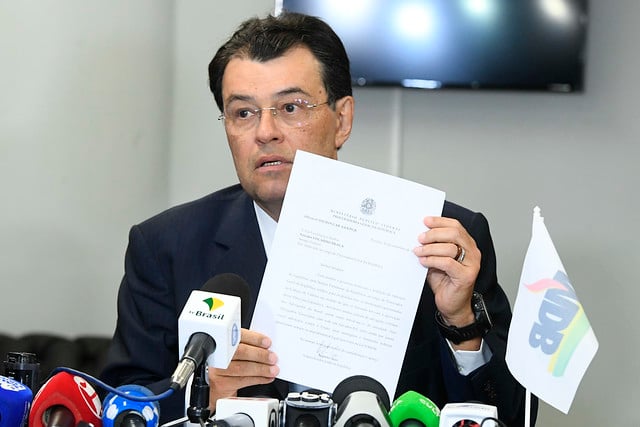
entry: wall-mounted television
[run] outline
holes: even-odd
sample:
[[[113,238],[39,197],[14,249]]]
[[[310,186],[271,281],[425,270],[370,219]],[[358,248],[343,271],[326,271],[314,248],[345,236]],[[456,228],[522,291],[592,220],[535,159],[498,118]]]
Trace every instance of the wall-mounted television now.
[[[304,13],[320,17],[332,26],[344,42],[351,61],[353,86],[398,86],[431,89],[455,88],[533,90],[568,92],[583,91],[588,15],[587,0],[276,0],[275,13],[285,10]]]

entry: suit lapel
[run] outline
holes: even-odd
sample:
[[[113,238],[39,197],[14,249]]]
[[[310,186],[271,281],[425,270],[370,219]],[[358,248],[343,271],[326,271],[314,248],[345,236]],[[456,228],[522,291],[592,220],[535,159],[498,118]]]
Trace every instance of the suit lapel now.
[[[243,190],[231,203],[221,221],[221,225],[213,239],[219,247],[224,248],[222,255],[216,258],[212,265],[212,275],[229,272],[237,274],[246,280],[250,288],[252,299],[249,312],[252,314],[266,265],[266,256],[255,213],[252,200]],[[243,327],[248,327],[248,322],[243,320]]]

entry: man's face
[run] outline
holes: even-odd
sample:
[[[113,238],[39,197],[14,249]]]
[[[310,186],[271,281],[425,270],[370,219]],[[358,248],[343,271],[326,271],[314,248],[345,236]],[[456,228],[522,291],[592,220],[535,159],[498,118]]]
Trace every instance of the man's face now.
[[[233,115],[245,117],[247,110],[281,106],[300,101],[310,104],[323,104],[308,110],[304,115],[307,119],[291,124],[281,120],[283,112],[279,111],[274,117],[272,110],[263,110],[260,117],[254,117],[249,127],[245,126],[240,130],[225,118],[225,129],[238,177],[242,186],[262,208],[277,220],[279,216],[295,153],[298,149],[336,159],[338,150],[350,135],[353,113],[353,97],[344,97],[336,102],[335,110],[327,103],[327,94],[321,78],[321,65],[307,48],[297,47],[288,51],[282,56],[266,62],[259,62],[243,58],[234,58],[227,65],[222,82],[222,93],[225,112],[241,112]]]

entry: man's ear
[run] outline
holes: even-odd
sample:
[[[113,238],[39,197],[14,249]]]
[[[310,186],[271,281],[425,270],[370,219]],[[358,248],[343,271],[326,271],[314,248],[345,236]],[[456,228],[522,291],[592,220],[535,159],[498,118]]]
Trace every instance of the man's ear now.
[[[338,99],[335,106],[337,124],[336,133],[336,137],[335,141],[336,149],[340,149],[342,145],[346,142],[350,135],[352,127],[354,112],[354,104],[355,102],[353,96],[345,96],[345,97]]]

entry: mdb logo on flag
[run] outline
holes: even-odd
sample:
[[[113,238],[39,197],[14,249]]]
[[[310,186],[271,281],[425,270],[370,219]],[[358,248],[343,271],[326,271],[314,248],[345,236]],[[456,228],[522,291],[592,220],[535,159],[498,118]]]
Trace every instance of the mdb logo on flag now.
[[[525,259],[508,336],[506,362],[513,376],[529,391],[556,408],[567,414],[583,375],[598,349],[598,343],[583,308],[576,295],[540,215],[540,209],[536,206],[534,213],[532,235]]]

